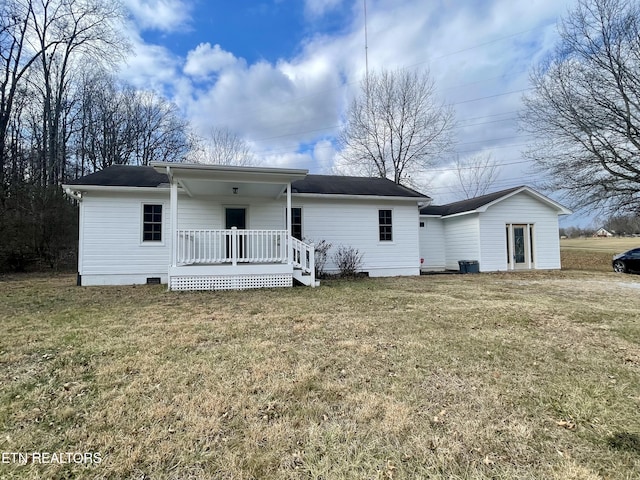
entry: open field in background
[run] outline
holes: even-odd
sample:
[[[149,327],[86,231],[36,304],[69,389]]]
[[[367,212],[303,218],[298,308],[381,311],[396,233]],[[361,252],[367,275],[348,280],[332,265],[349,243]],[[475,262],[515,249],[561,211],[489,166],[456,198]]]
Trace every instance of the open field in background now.
[[[323,287],[230,292],[168,293],[163,286],[75,288],[73,276],[19,276],[0,279],[0,452],[101,452],[102,462],[94,466],[0,464],[0,478],[85,478],[358,479],[362,478],[559,479],[638,478],[640,458],[640,276],[558,271],[499,274],[453,275],[323,282]]]
[[[608,272],[612,271],[612,255],[635,248],[640,247],[640,238],[599,238],[585,237],[587,238],[567,239],[560,239],[562,269],[576,270],[599,271]]]
[[[621,253],[630,249],[640,247],[640,237],[622,238],[613,237],[609,238],[600,238],[584,237],[586,238],[566,239],[560,239],[560,245],[562,250],[583,250],[593,252],[601,252],[611,254]]]

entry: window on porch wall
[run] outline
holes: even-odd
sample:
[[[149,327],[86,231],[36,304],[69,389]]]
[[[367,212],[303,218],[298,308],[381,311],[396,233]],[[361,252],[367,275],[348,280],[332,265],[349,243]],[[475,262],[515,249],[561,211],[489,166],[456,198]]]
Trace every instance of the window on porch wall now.
[[[293,237],[301,241],[302,241],[302,207],[292,207],[291,218],[291,227],[292,231],[291,233]],[[287,213],[285,208],[285,224],[286,226],[287,219],[286,215]]]

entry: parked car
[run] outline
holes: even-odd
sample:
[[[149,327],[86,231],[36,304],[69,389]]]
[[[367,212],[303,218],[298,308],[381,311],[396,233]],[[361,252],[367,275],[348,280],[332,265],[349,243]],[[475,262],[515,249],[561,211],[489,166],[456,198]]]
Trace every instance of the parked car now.
[[[619,273],[638,272],[640,273],[640,248],[636,248],[620,254],[618,254],[613,256],[612,265],[614,271]]]

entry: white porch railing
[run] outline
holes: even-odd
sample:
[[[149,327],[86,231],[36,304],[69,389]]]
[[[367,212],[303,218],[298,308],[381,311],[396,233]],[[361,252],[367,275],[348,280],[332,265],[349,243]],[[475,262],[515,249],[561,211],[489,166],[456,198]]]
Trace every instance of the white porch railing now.
[[[291,236],[293,255],[293,266],[300,269],[305,273],[312,273],[315,269],[314,247],[303,242]]]
[[[177,231],[176,265],[214,264],[227,263],[235,264],[240,263],[288,263],[288,251],[287,244],[288,232],[284,230],[246,230],[233,228],[221,230],[195,229],[181,229]]]

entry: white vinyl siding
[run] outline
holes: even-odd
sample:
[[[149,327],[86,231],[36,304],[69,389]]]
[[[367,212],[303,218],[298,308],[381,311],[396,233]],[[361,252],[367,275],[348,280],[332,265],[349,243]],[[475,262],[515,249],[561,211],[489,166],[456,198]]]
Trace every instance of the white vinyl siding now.
[[[556,209],[534,198],[525,192],[521,192],[490,207],[481,214],[480,233],[482,256],[481,271],[493,271],[508,270],[506,255],[507,250],[505,228],[509,224],[533,225],[533,269],[560,269],[560,257],[558,223],[558,214]]]
[[[444,234],[444,225],[442,219],[434,217],[421,217],[419,221],[425,225],[420,228],[420,255],[423,260],[421,268],[426,271],[433,271],[444,270],[446,265],[445,239]]]
[[[324,240],[332,244],[325,270],[330,273],[338,272],[332,257],[340,245],[357,248],[363,256],[363,270],[373,276],[419,275],[419,241],[417,229],[419,218],[419,212],[415,202],[364,199],[362,200],[326,198],[312,198],[298,197],[294,195],[295,204],[303,206],[304,212],[302,220],[305,241],[317,243]],[[379,210],[392,210],[393,226],[393,241],[379,241]]]
[[[444,226],[445,236],[446,268],[450,270],[459,270],[459,260],[474,260],[480,262],[480,267],[482,270],[482,260],[480,251],[479,228],[479,220],[477,213],[454,217],[445,219]]]
[[[84,197],[82,201],[81,229],[82,229],[80,250],[82,257],[79,262],[79,273],[83,278],[83,285],[111,283],[96,277],[106,276],[123,276],[127,278],[126,283],[145,283],[147,277],[160,277],[166,280],[170,254],[171,242],[168,235],[169,215],[169,206],[168,191],[155,191],[147,192],[145,188],[141,193],[118,194],[113,192],[93,193]],[[144,204],[162,205],[163,242],[142,242],[143,219],[142,214]]]
[[[418,222],[418,209],[416,203],[410,202],[363,200],[343,200],[332,198],[311,198],[293,195],[295,208],[302,208],[302,230],[305,242],[318,242],[323,239],[333,244],[326,269],[333,272],[337,271],[332,256],[338,246],[353,246],[363,253],[363,270],[373,276],[388,275],[417,275],[419,271],[419,250],[416,226]],[[247,229],[286,229],[286,201],[258,198],[247,199],[242,197],[214,198],[203,200],[180,196],[178,214],[179,228],[223,228],[223,205],[245,205],[247,209]],[[379,242],[379,210],[392,210],[393,232],[393,241]]]
[[[166,284],[172,249],[170,198],[168,189],[140,188],[140,192],[92,192],[83,198],[81,209],[81,236],[79,270],[84,285],[145,283],[148,277],[160,277]],[[339,245],[356,247],[363,256],[363,271],[373,276],[418,275],[420,270],[419,237],[418,233],[419,213],[416,202],[379,199],[363,199],[313,198],[294,195],[294,205],[303,209],[302,226],[305,242],[329,241],[332,245],[327,264],[327,272],[337,272],[332,256]],[[224,210],[226,206],[247,208],[247,229],[286,229],[285,198],[271,199],[241,196],[192,198],[184,194],[179,194],[177,215],[178,229],[224,229]],[[162,205],[162,242],[142,242],[144,204]],[[393,241],[379,241],[379,210],[392,210]]]
[[[284,217],[284,211],[286,204],[284,199],[280,200],[242,197],[242,196],[191,198],[185,195],[180,195],[178,202],[178,229],[225,229],[225,207],[246,208],[246,229],[286,229]]]

